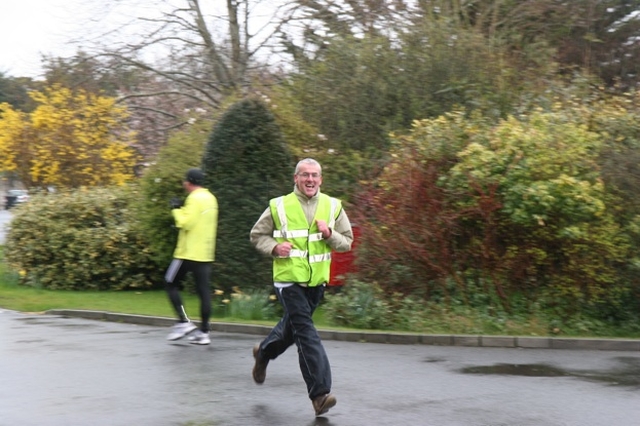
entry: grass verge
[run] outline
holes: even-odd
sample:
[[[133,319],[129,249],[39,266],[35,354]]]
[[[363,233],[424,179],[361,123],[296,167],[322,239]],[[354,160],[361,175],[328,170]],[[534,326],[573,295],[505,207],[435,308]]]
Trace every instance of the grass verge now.
[[[0,245],[0,308],[22,312],[31,312],[40,313],[55,309],[66,309],[89,310],[173,318],[175,315],[169,303],[166,293],[162,290],[128,291],[72,291],[40,289],[18,285],[19,277],[7,269],[6,265],[1,260],[1,252],[2,248]],[[218,303],[213,305],[212,320],[217,321],[271,325],[275,324],[276,320],[248,320],[230,316],[228,307]],[[197,296],[188,292],[183,292],[182,296],[186,311],[194,318],[198,319],[199,305],[199,300]],[[314,317],[317,327],[323,327],[327,326],[323,313],[319,310]]]
[[[53,309],[67,309],[90,310],[174,318],[174,314],[164,291],[74,291],[50,290],[21,286],[17,275],[8,270],[2,259],[2,246],[0,246],[0,308],[23,312],[43,312]],[[429,312],[425,320],[413,332],[428,334],[512,335],[527,336],[640,338],[640,329],[638,325],[623,327],[616,325],[583,321],[575,324],[566,324],[556,333],[549,323],[539,318],[516,318],[502,319],[466,309],[457,313],[444,309]],[[277,320],[252,320],[232,315],[230,307],[220,303],[213,303],[212,321],[273,325]],[[319,329],[358,330],[348,327],[337,327],[331,324],[330,319],[321,305],[314,315],[314,322]],[[182,293],[186,311],[194,318],[198,318],[199,302],[197,296],[188,292]]]

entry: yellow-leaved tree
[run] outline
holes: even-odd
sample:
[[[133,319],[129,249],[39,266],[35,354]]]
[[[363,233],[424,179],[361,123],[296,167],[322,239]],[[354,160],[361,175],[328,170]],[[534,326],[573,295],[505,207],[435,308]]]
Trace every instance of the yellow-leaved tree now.
[[[134,169],[137,159],[135,151],[130,147],[136,135],[127,127],[128,112],[124,106],[117,105],[114,98],[101,96],[80,90],[74,91],[55,84],[41,91],[29,94],[38,105],[32,113],[26,113],[15,110],[7,103],[0,104],[0,171],[14,172],[24,185],[31,188],[43,188],[51,186],[65,188],[88,186],[123,184],[134,177]]]

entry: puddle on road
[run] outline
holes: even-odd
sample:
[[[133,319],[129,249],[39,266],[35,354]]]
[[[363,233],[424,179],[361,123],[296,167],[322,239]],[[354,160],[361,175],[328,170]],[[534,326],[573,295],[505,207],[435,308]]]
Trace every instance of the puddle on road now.
[[[605,371],[587,371],[563,369],[545,364],[496,364],[488,366],[474,366],[461,369],[461,373],[468,374],[501,375],[508,375],[534,377],[573,377],[585,380],[605,383],[611,385],[617,386],[640,387],[640,358],[630,357],[620,357],[613,359],[618,363],[615,367]]]
[[[554,377],[572,375],[567,372],[551,366],[540,364],[496,364],[491,366],[477,366],[464,368],[461,372],[469,374],[483,374],[506,375],[537,377]]]
[[[20,322],[27,323],[31,325],[49,325],[53,323],[53,321],[45,319],[41,317],[25,317],[23,318],[16,318],[15,321]]]
[[[73,328],[77,327],[88,328],[94,328],[98,325],[87,323],[62,323],[48,319],[44,317],[26,317],[24,318],[17,318],[16,321],[22,322],[31,325],[51,325],[55,327],[64,328]],[[69,316],[64,318],[70,318]]]

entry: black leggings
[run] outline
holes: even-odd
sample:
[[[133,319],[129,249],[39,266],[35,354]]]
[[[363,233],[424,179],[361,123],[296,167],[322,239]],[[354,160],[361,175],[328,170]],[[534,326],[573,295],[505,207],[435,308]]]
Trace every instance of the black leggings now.
[[[180,286],[182,281],[188,272],[192,272],[195,281],[197,294],[200,300],[201,331],[208,332],[210,328],[209,321],[211,314],[211,291],[210,284],[211,270],[212,266],[211,262],[202,262],[180,259],[173,259],[166,272],[165,276],[166,286],[165,288],[172,305],[181,323],[190,321],[185,311],[180,294]]]

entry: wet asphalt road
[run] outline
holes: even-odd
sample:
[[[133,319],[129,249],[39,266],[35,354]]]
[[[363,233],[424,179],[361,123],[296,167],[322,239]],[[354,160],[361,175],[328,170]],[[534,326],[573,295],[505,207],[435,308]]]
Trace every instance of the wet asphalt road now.
[[[73,426],[77,425],[198,426],[303,426],[418,425],[441,426],[601,426],[640,425],[640,353],[628,352],[449,347],[418,345],[397,345],[327,341],[325,345],[333,366],[334,390],[339,403],[324,417],[315,418],[298,368],[295,347],[270,364],[265,385],[254,385],[251,376],[252,360],[251,347],[261,337],[243,334],[213,333],[211,346],[194,346],[184,341],[166,342],[166,328],[0,310],[0,426]]]

